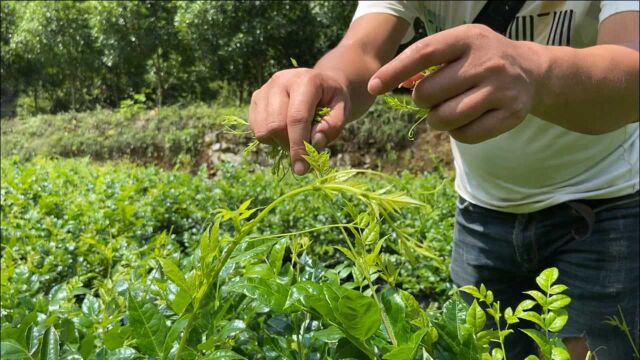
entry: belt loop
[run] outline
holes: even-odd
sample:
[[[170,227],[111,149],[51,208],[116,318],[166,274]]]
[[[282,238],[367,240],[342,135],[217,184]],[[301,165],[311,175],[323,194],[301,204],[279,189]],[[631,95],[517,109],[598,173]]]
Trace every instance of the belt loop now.
[[[566,203],[576,212],[584,218],[587,224],[587,233],[581,236],[575,232],[575,228],[572,232],[573,236],[578,240],[583,239],[591,235],[595,221],[595,214],[592,208],[586,204],[581,202],[575,201],[570,201]]]

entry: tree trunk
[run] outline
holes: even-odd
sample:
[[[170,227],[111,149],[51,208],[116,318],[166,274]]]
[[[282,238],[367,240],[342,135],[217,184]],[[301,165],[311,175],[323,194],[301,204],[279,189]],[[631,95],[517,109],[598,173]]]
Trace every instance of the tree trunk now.
[[[71,86],[71,99],[72,101],[71,108],[75,113],[76,109],[76,86],[75,81],[72,81]]]
[[[161,68],[161,60],[159,59],[159,55],[156,55],[155,61],[156,83],[156,93],[157,91],[156,97],[158,111],[162,106],[163,88],[163,82]]]
[[[37,83],[36,86],[34,88],[34,101],[35,113],[38,114],[39,112],[39,100],[38,96],[39,94],[38,92],[39,86]]]

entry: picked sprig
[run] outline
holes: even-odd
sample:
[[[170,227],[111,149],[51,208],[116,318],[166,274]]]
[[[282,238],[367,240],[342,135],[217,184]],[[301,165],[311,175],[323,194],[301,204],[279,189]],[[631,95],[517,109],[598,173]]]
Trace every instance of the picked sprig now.
[[[401,100],[391,95],[387,94],[383,95],[383,99],[393,110],[414,112],[418,120],[409,128],[408,137],[411,141],[415,139],[415,130],[420,123],[426,119],[429,113],[429,109],[424,109],[408,103],[406,99]],[[423,78],[418,80],[413,83],[412,88],[414,88],[419,82],[423,80],[429,75],[437,71],[443,67],[443,65],[438,65],[436,66],[432,66],[422,71]]]

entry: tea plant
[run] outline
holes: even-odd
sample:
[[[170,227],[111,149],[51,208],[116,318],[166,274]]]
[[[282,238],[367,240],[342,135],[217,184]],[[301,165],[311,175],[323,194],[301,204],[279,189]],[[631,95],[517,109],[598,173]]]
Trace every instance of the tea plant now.
[[[534,290],[524,292],[533,298],[522,301],[515,309],[508,307],[501,313],[500,302],[494,300],[493,293],[482,285],[478,288],[471,286],[464,286],[460,290],[470,294],[476,299],[471,306],[473,316],[471,322],[475,324],[484,324],[486,317],[483,311],[492,316],[497,327],[497,332],[481,332],[477,334],[483,339],[483,344],[487,340],[497,342],[500,347],[494,348],[489,359],[506,359],[504,344],[504,338],[514,331],[508,327],[522,320],[527,320],[540,327],[544,332],[534,328],[520,329],[539,345],[541,359],[571,359],[561,339],[555,334],[562,330],[568,319],[568,312],[564,309],[571,301],[570,297],[561,293],[566,290],[567,286],[560,284],[554,284],[559,274],[557,268],[550,268],[543,271],[535,280],[542,291]],[[540,358],[536,355],[530,355],[525,360],[536,360]],[[542,309],[540,313],[530,310],[537,305]],[[482,309],[478,302],[484,303],[487,309]],[[507,325],[501,329],[502,318]]]

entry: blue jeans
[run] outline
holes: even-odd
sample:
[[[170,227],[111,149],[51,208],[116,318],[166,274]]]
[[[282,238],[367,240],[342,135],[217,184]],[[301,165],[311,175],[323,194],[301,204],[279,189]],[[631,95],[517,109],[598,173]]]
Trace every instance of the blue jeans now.
[[[610,316],[619,315],[620,307],[631,330],[632,339],[637,339],[640,319],[639,282],[640,243],[639,226],[639,196],[637,192],[620,198],[569,202],[528,214],[510,214],[483,208],[459,197],[456,217],[451,268],[452,279],[458,286],[483,284],[493,291],[502,308],[513,307],[527,297],[522,291],[537,289],[535,278],[545,268],[556,266],[560,271],[558,282],[570,287],[565,293],[573,299],[568,307],[569,321],[560,333],[561,337],[586,337],[587,343],[599,360],[633,359],[633,350],[627,337],[618,329],[604,322]],[[519,360],[531,354],[538,354],[535,345],[522,331],[517,330],[505,339],[508,359]],[[523,320],[518,325],[531,328],[534,324]]]

